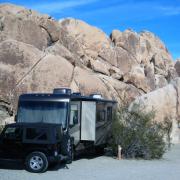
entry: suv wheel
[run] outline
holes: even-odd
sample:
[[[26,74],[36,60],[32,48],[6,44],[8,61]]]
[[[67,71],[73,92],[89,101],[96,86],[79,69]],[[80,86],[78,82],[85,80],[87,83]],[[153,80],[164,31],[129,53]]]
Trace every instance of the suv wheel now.
[[[28,171],[36,173],[41,173],[46,171],[48,167],[48,162],[47,158],[45,154],[41,152],[32,152],[32,153],[28,155],[25,161],[25,164]]]

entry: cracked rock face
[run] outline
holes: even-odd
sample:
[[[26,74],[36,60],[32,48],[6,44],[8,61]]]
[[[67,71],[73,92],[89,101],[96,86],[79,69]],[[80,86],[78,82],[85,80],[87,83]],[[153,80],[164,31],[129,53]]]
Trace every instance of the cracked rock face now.
[[[53,88],[64,87],[70,87],[75,92],[79,91],[85,95],[93,93],[101,93],[104,97],[117,100],[120,105],[125,101],[129,103],[139,96],[146,94],[160,88],[163,88],[178,75],[176,72],[172,58],[162,41],[152,33],[148,32],[137,33],[131,30],[127,30],[123,32],[114,29],[109,37],[101,30],[86,23],[80,20],[70,18],[57,21],[47,15],[43,15],[35,11],[26,9],[21,7],[10,4],[0,4],[0,96],[13,106],[15,112],[18,97],[21,93],[32,92],[52,92]],[[7,108],[1,108],[1,112],[6,114]],[[5,114],[0,113],[1,118]],[[175,93],[170,94],[174,97]]]
[[[11,116],[13,115],[12,108],[10,105],[10,104],[3,100],[4,99],[0,97],[0,124],[4,124],[5,122],[8,123]]]
[[[179,77],[180,75],[180,59],[177,59],[177,60],[175,64],[175,68],[178,75]]]
[[[179,143],[180,141],[180,130],[178,127],[178,123],[180,115],[180,78],[175,78],[171,83],[163,87],[149,93],[136,98],[132,103],[129,108],[133,107],[133,104],[139,104],[144,110],[148,112],[154,110],[156,115],[155,118],[156,121],[162,121],[162,122],[167,118],[173,123],[173,127],[171,135],[172,141],[174,143]]]

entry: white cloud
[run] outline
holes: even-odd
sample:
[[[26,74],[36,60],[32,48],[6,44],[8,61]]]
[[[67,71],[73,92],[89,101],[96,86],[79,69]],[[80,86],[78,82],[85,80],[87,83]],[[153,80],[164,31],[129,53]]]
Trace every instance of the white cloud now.
[[[126,1],[121,1],[117,4],[112,6],[101,8],[94,10],[88,11],[84,13],[85,15],[92,14],[101,14],[106,13],[113,14],[111,13],[118,14],[120,19],[121,17],[125,18],[127,20],[132,19],[136,19],[138,18],[143,20],[144,19],[151,19],[159,17],[168,16],[180,15],[180,6],[176,6],[161,5],[161,3],[157,1],[158,2],[145,1],[141,2],[141,1],[134,3],[136,2]]]
[[[158,6],[159,10],[160,10],[165,14],[163,15],[171,16],[175,15],[179,15],[180,13],[180,7],[179,6],[175,7],[171,6],[163,6],[165,7],[160,6],[159,8]]]
[[[65,9],[72,8],[76,7],[81,6],[92,3],[99,1],[97,0],[73,0],[69,1],[65,0],[67,1],[51,2],[49,2],[40,4],[36,4],[29,7],[32,9],[34,9],[40,11],[40,12],[51,13],[53,12],[54,13],[63,11]]]

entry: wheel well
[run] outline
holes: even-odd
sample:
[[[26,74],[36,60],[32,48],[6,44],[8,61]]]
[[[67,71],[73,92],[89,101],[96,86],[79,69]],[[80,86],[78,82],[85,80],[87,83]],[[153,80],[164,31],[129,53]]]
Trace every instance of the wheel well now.
[[[25,152],[25,156],[24,159],[30,154],[34,152],[40,152],[45,154],[47,158],[48,156],[48,154],[46,150],[44,149],[30,149],[29,152],[28,150],[26,154]]]

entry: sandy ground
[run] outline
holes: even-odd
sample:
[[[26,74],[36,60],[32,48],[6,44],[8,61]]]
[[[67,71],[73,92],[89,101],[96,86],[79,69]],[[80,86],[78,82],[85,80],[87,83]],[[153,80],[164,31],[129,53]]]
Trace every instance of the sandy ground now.
[[[46,173],[40,174],[35,174],[25,171],[21,165],[16,163],[9,163],[0,166],[0,180],[60,180],[121,180],[119,179],[126,180],[180,180],[180,145],[172,146],[172,150],[167,152],[162,160],[154,160],[150,161],[140,160],[118,160],[108,157],[103,156],[90,159],[86,159],[86,158],[74,161],[72,164],[67,167],[61,165],[53,169],[49,169]]]

